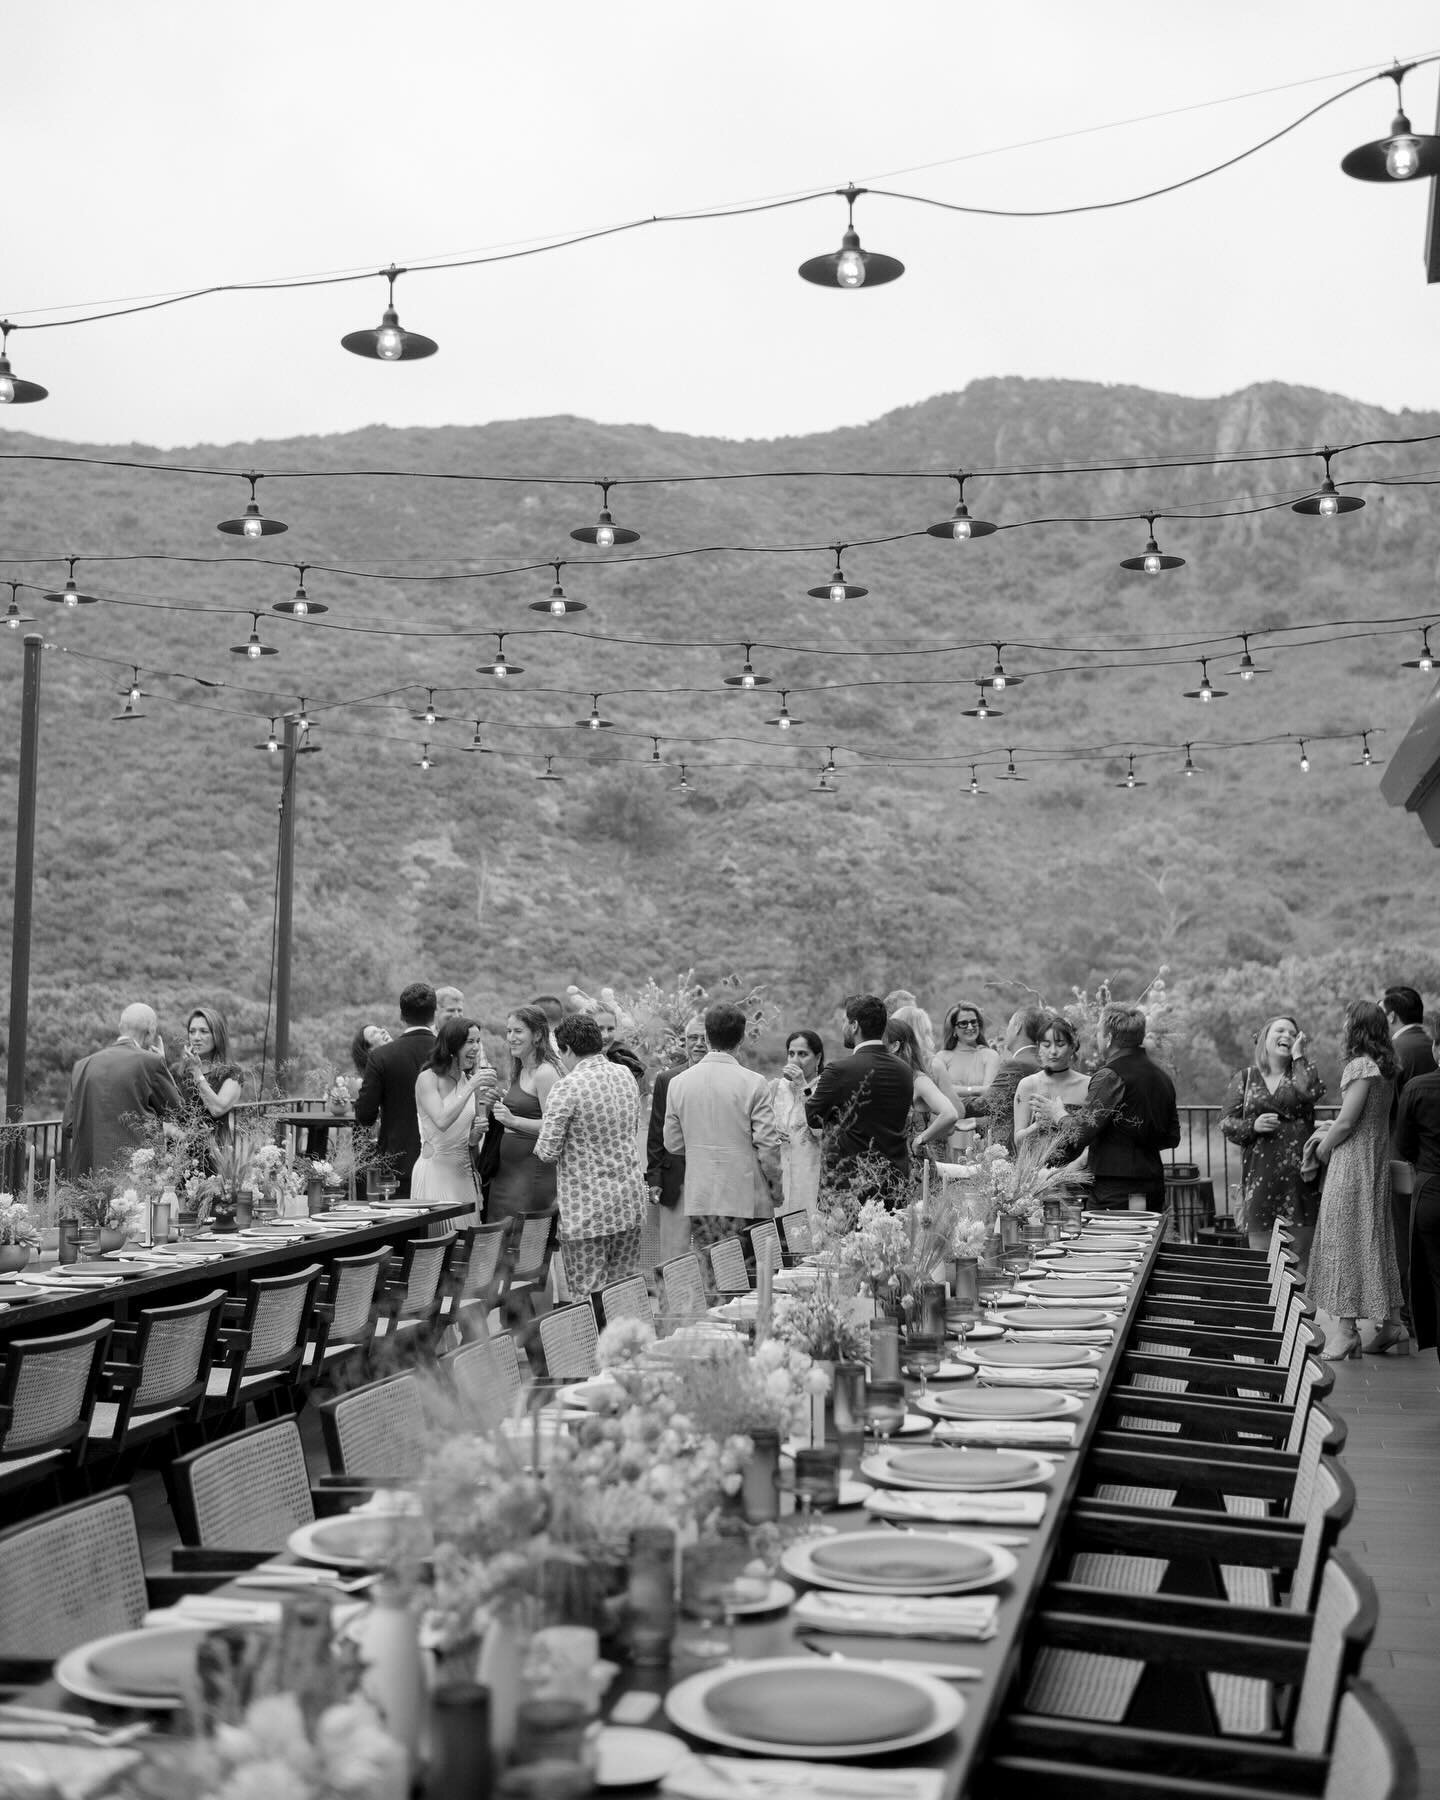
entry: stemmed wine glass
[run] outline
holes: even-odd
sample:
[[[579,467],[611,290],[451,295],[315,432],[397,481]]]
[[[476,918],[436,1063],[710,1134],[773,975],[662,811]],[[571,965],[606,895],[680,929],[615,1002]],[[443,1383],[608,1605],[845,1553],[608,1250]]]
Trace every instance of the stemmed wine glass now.
[[[685,1640],[685,1652],[696,1660],[713,1661],[731,1658],[734,1653],[734,1620],[737,1607],[764,1599],[769,1591],[769,1577],[747,1573],[750,1550],[744,1538],[702,1539],[683,1548],[681,1554],[681,1610],[711,1628]],[[724,1636],[713,1629],[723,1625]]]
[[[906,1413],[904,1383],[899,1381],[867,1381],[865,1391],[865,1420],[867,1428],[875,1439],[875,1454],[879,1453],[880,1445],[903,1426]]]
[[[905,1366],[910,1373],[918,1377],[920,1384],[920,1400],[925,1399],[928,1377],[939,1371],[943,1358],[943,1340],[937,1336],[912,1332],[907,1334],[904,1350]]]

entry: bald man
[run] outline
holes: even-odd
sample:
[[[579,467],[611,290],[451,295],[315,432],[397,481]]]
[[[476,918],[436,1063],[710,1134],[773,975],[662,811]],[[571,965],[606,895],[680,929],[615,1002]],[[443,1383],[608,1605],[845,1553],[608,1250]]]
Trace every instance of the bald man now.
[[[62,1126],[67,1172],[72,1178],[110,1167],[124,1154],[142,1145],[134,1121],[148,1114],[161,1119],[179,1115],[183,1109],[181,1097],[164,1059],[155,1010],[142,1003],[132,1003],[123,1010],[116,1042],[78,1061],[72,1071]]]

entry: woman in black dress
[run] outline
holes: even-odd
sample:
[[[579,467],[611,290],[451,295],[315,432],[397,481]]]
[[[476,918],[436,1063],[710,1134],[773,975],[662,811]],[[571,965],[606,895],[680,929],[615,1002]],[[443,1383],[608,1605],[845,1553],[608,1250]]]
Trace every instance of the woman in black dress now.
[[[1277,1217],[1292,1220],[1296,1227],[1296,1249],[1304,1268],[1314,1231],[1319,1201],[1319,1186],[1300,1179],[1304,1145],[1314,1129],[1314,1106],[1325,1094],[1325,1085],[1305,1053],[1305,1038],[1294,1019],[1284,1015],[1268,1020],[1256,1038],[1253,1063],[1233,1076],[1220,1121],[1221,1133],[1241,1148],[1246,1228],[1252,1248],[1266,1248]]]
[[[556,1177],[554,1164],[540,1162],[533,1154],[550,1090],[561,1072],[547,1016],[538,1007],[526,1005],[513,1009],[507,1020],[506,1037],[511,1056],[511,1078],[508,1090],[490,1109],[491,1129],[503,1128],[486,1196],[485,1217],[490,1224],[517,1214],[543,1211],[555,1203]]]

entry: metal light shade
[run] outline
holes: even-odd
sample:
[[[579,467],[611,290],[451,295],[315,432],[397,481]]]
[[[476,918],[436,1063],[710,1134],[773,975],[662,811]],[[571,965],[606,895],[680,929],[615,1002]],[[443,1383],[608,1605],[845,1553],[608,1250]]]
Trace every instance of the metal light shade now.
[[[1141,555],[1122,559],[1119,566],[1124,569],[1141,572],[1156,573],[1185,566],[1185,559],[1160,552],[1156,539],[1152,536],[1147,541],[1145,552]]]
[[[856,599],[866,596],[869,591],[865,586],[847,582],[842,569],[838,565],[831,580],[822,585],[812,587],[806,591],[810,597],[839,601]]]
[[[576,719],[573,724],[578,728],[594,730],[613,729],[613,721],[593,714],[584,718]]]
[[[0,354],[0,404],[24,404],[38,402],[48,397],[49,390],[39,384],[16,377],[12,371],[8,356]]]
[[[862,251],[857,233],[851,228],[844,233],[841,251],[812,258],[801,264],[798,271],[800,277],[815,285],[844,289],[879,286],[893,281],[904,273],[904,264],[896,259],[879,253]],[[863,272],[859,280],[842,279],[842,263],[848,268],[859,267]]]
[[[1333,481],[1327,477],[1317,493],[1293,504],[1291,510],[1298,514],[1310,516],[1334,516],[1359,510],[1366,504],[1362,497],[1338,493]]]
[[[4,624],[14,631],[24,625],[32,624],[36,622],[33,618],[20,612],[16,600],[12,598],[4,618]]]
[[[992,534],[999,528],[995,523],[970,517],[964,501],[958,503],[949,519],[935,524],[927,528],[927,534],[944,540],[963,541]],[[957,531],[957,525],[963,527]]]
[[[1440,174],[1440,137],[1415,133],[1403,110],[1396,113],[1388,138],[1370,142],[1355,148],[1343,158],[1340,165],[1343,172],[1355,179],[1376,182],[1398,183]]]
[[[311,599],[302,585],[297,587],[296,593],[292,599],[274,603],[271,610],[279,614],[300,617],[316,616],[328,612],[329,604]]]
[[[756,689],[772,684],[772,677],[755,674],[751,665],[747,660],[739,674],[723,678],[725,685],[746,690]]]
[[[962,709],[961,716],[987,720],[993,718],[999,718],[1004,716],[1003,710],[992,706],[986,703],[983,708],[979,704],[974,708]]]
[[[437,353],[439,343],[421,334],[399,328],[397,310],[390,306],[384,313],[380,327],[348,334],[341,338],[342,347],[354,354],[374,360],[387,361],[406,361],[423,359]],[[398,334],[400,345],[398,355],[391,356],[383,355],[379,346],[382,334]]]
[[[248,503],[243,517],[221,521],[216,529],[223,534],[252,538],[279,535],[289,530],[287,524],[276,519],[265,517],[261,512],[257,502],[253,500]]]
[[[587,603],[570,599],[566,596],[562,586],[558,582],[552,589],[550,598],[528,602],[530,610],[559,617],[588,610]]]
[[[98,603],[98,596],[78,591],[72,580],[67,582],[64,590],[47,592],[42,596],[46,601],[68,606],[80,606]]]
[[[574,528],[569,535],[573,540],[593,545],[604,543],[604,547],[632,544],[639,541],[641,535],[635,530],[614,525],[609,508],[603,508],[600,513],[596,525]],[[608,534],[602,540],[602,533]]]
[[[112,716],[112,722],[124,722],[144,718],[144,714],[135,710],[133,703],[128,696],[128,689],[125,707],[122,711]]]

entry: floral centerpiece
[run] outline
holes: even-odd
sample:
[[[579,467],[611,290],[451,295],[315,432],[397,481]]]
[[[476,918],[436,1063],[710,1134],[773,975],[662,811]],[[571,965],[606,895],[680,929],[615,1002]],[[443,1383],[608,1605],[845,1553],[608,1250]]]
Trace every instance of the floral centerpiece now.
[[[0,1247],[34,1249],[40,1244],[40,1233],[27,1206],[17,1200],[10,1193],[0,1193]]]
[[[857,1315],[854,1294],[847,1294],[837,1272],[824,1272],[807,1293],[776,1297],[774,1328],[776,1337],[811,1356],[818,1363],[865,1362],[868,1358],[869,1324]]]
[[[146,1146],[120,1158],[112,1169],[94,1170],[63,1185],[57,1192],[57,1217],[75,1217],[85,1228],[131,1237],[142,1233],[148,1227],[150,1190],[156,1178],[155,1152]]]
[[[878,1308],[904,1318],[915,1310],[920,1286],[942,1279],[944,1261],[954,1254],[953,1243],[960,1206],[942,1187],[939,1197],[925,1195],[900,1208],[888,1209],[884,1198],[869,1199],[859,1206],[853,1230],[831,1237],[831,1249],[841,1274],[850,1276],[873,1296]]]
[[[1013,1156],[1000,1145],[989,1146],[982,1158],[998,1213],[1017,1221],[1022,1227],[1039,1225],[1043,1221],[1045,1200],[1058,1198],[1072,1178],[1065,1165],[1051,1166],[1046,1159],[1053,1149],[1053,1140],[1038,1136],[1020,1141]]]
[[[255,1149],[247,1172],[250,1184],[260,1205],[273,1207],[281,1217],[293,1214],[304,1200],[305,1186],[303,1175],[281,1145],[266,1141]]]

